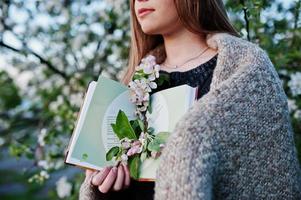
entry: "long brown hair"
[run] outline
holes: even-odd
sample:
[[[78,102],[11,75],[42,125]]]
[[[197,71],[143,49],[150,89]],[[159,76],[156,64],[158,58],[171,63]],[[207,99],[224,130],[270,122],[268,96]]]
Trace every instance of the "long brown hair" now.
[[[180,19],[184,26],[190,31],[197,34],[204,34],[220,32],[224,32],[229,33],[235,36],[240,37],[239,33],[235,29],[230,22],[226,12],[225,7],[222,0],[174,0],[175,6]],[[164,47],[164,43],[162,35],[148,35],[143,32],[135,14],[134,5],[135,0],[130,0],[130,16],[131,40],[128,64],[126,71],[121,81],[122,83],[127,84],[132,80],[132,77],[135,71],[135,67],[140,64],[139,63],[142,58],[148,54],[156,55],[156,62],[160,64],[165,60],[166,56]]]

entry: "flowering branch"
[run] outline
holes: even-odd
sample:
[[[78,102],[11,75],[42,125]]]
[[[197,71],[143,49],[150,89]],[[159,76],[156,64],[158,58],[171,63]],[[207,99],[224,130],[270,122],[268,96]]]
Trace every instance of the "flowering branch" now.
[[[136,106],[135,114],[138,118],[129,121],[124,112],[120,109],[115,124],[111,124],[114,132],[120,140],[120,146],[113,147],[107,152],[106,157],[107,161],[111,160],[114,157],[116,161],[120,161],[129,164],[131,175],[134,179],[138,179],[140,173],[138,173],[141,162],[150,157],[155,159],[160,156],[165,144],[167,138],[169,134],[168,132],[161,132],[154,135],[154,129],[148,125],[146,114],[147,112],[151,113],[150,102],[150,93],[152,89],[156,89],[157,85],[155,81],[159,76],[160,65],[156,64],[156,60],[153,55],[149,55],[142,59],[140,64],[135,68],[135,72],[132,81],[127,85],[130,89],[130,99]]]

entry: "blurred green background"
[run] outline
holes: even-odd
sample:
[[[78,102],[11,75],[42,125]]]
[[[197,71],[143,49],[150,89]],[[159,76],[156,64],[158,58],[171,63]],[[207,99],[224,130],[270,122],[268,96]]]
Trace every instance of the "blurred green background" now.
[[[130,35],[129,28],[129,1],[123,0],[53,0],[49,1],[25,0],[0,0],[0,144],[1,148],[0,159],[0,199],[78,199],[79,186],[84,177],[83,171],[74,167],[64,165],[63,156],[74,126],[77,115],[87,86],[90,81],[95,80],[101,74],[119,81],[126,67],[129,48]],[[266,50],[279,74],[288,98],[288,103],[299,158],[301,162],[301,7],[301,0],[276,1],[258,0],[230,0],[225,2],[230,19],[244,38],[258,44]]]

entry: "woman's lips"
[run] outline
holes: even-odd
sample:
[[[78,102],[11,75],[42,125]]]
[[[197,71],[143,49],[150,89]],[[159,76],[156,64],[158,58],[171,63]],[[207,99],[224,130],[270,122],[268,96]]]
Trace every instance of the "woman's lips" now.
[[[154,11],[155,11],[155,9],[151,9],[141,8],[143,9],[139,9],[138,11],[139,15],[138,13],[139,17],[142,17]]]

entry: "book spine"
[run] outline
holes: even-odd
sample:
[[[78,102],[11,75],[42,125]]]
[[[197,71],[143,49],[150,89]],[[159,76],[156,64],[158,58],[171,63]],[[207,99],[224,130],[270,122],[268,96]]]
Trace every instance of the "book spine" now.
[[[198,99],[199,91],[199,86],[197,86],[195,90],[195,95],[194,99],[197,100]]]

